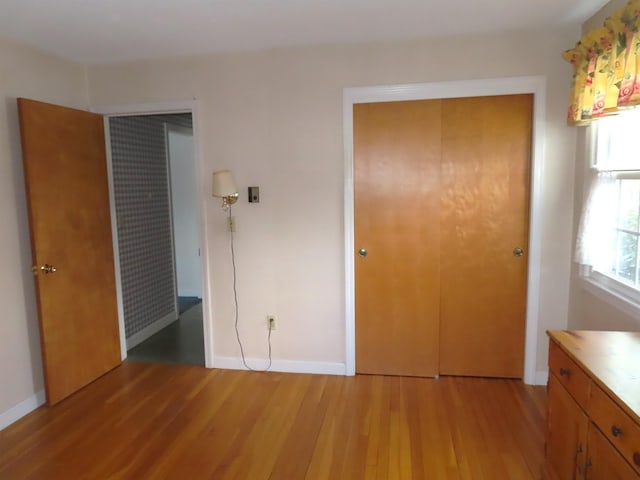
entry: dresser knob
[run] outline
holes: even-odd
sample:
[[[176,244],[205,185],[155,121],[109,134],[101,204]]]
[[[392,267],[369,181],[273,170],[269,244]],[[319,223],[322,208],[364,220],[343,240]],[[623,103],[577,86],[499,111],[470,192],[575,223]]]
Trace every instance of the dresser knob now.
[[[611,429],[611,432],[614,437],[618,437],[622,435],[623,434],[623,430],[618,427],[614,425]]]
[[[569,376],[570,372],[568,369],[564,368],[560,368],[559,372],[561,376]]]
[[[633,458],[634,464],[640,467],[640,453],[636,452],[633,454]]]

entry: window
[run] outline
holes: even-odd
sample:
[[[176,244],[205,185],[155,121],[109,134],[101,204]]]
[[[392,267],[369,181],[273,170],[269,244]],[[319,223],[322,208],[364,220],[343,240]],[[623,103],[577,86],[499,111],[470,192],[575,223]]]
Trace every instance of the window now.
[[[580,262],[589,266],[584,272],[591,282],[640,306],[640,109],[623,112],[616,116],[602,119],[590,126],[592,167],[589,173],[590,179],[588,193],[590,205],[585,206],[585,215],[592,218],[582,218],[581,231],[586,236],[585,241],[589,250],[588,259]],[[585,228],[585,222],[591,223],[590,228]]]

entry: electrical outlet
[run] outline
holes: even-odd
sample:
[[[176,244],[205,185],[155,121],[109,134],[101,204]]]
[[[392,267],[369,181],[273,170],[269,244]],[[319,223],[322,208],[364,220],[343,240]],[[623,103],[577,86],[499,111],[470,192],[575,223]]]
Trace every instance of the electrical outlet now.
[[[272,315],[268,315],[267,318],[268,328],[271,330],[276,330],[277,328],[275,316]]]
[[[228,226],[229,232],[236,232],[236,220],[234,216],[230,216],[229,218],[228,216]]]

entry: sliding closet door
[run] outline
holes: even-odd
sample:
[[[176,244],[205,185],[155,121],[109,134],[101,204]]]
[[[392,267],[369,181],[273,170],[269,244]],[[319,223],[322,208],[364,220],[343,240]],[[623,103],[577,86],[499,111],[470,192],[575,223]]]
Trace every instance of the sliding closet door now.
[[[382,103],[355,105],[354,110],[355,262],[356,300],[356,369],[358,373],[422,376],[434,376],[438,374],[439,310],[439,237],[441,101],[426,101]]]
[[[528,243],[530,167],[533,95],[511,95],[506,96],[454,99],[447,100],[443,108],[442,142],[441,289],[440,370],[441,374],[521,378],[523,374]]]
[[[489,97],[366,104],[354,106],[354,145],[356,325],[356,372],[365,373],[430,376],[441,374],[508,377],[521,377],[523,372],[527,266],[532,102],[531,94]]]

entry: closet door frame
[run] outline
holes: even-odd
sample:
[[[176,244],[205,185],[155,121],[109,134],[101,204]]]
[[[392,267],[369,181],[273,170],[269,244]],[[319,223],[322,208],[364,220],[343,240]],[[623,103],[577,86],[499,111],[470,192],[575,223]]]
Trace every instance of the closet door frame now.
[[[346,375],[355,375],[355,319],[354,204],[353,105],[360,103],[387,102],[518,94],[534,94],[532,139],[530,221],[529,240],[525,353],[523,379],[526,384],[546,384],[546,378],[537,378],[536,372],[538,339],[542,224],[542,175],[544,168],[545,124],[546,120],[546,79],[542,76],[528,76],[475,80],[347,88],[343,92],[344,166],[345,275],[345,319]]]

